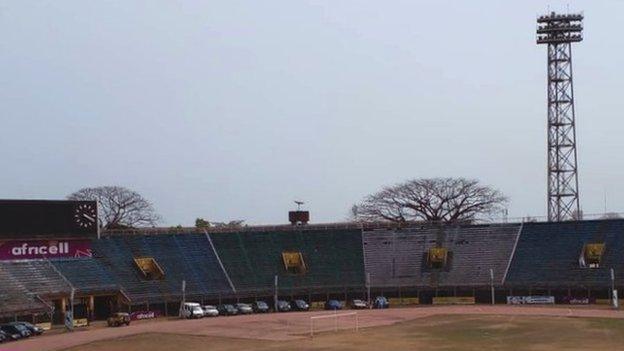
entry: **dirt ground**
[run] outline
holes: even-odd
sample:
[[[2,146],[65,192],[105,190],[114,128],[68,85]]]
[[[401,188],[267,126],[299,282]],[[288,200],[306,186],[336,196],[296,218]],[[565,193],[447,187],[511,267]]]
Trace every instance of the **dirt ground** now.
[[[301,312],[210,318],[198,320],[171,320],[163,319],[133,323],[129,327],[111,328],[93,326],[70,333],[57,333],[1,345],[0,350],[22,351],[83,350],[89,351],[104,350],[146,350],[153,351],[182,349],[191,350],[375,350],[391,347],[395,350],[413,349],[424,350],[474,350],[489,349],[542,350],[619,349],[624,342],[624,312],[590,306],[576,307],[490,306],[479,305],[475,306],[427,306],[358,311],[357,320],[359,331],[355,332],[355,316],[344,316],[336,326],[334,318],[315,319],[314,331],[327,330],[310,338],[310,317],[326,315],[331,312]],[[340,332],[332,332],[337,325]]]
[[[624,320],[578,318],[570,317],[499,316],[455,315],[438,315],[394,325],[362,330],[357,333],[345,330],[337,333],[324,333],[313,338],[290,341],[268,341],[173,334],[143,334],[106,341],[101,341],[72,348],[67,350],[96,351],[121,350],[134,351],[144,350],[157,351],[165,351],[183,348],[187,350],[213,350],[217,351],[242,350],[282,351],[291,350],[354,350],[372,351],[383,350],[553,350],[619,350],[624,342]]]

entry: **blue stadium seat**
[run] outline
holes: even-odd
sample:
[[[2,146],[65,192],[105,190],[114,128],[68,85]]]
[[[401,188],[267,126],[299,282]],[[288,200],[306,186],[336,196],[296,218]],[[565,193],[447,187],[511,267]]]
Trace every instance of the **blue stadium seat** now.
[[[50,261],[56,268],[72,285],[76,290],[77,293],[88,294],[106,292],[113,292],[118,291],[121,287],[115,281],[111,272],[101,265],[100,261],[92,258],[70,258],[68,259],[61,259]]]
[[[522,230],[505,284],[509,286],[540,287],[546,288],[553,287],[563,288],[572,287],[578,288],[603,287],[609,287],[611,283],[610,268],[614,268],[616,275],[616,283],[622,282],[624,274],[624,220],[599,220],[594,221],[565,222],[557,223],[525,223]],[[605,249],[599,268],[581,268],[579,260],[584,244],[598,242],[605,242]]]
[[[160,234],[158,235],[133,235],[113,236],[95,240],[93,244],[96,257],[112,274],[117,283],[122,287],[132,300],[132,303],[151,302],[161,302],[166,300],[179,299],[181,295],[182,281],[186,281],[186,296],[216,296],[222,294],[231,294],[232,290],[223,271],[220,266],[208,239],[205,234]],[[147,280],[135,266],[134,257],[153,257],[164,272],[164,280]]]

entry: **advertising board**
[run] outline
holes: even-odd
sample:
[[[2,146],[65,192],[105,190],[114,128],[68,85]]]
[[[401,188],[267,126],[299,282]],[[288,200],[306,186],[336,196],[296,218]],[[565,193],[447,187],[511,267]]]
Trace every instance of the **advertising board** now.
[[[473,297],[433,297],[431,302],[435,305],[466,305],[475,304],[475,298]]]
[[[0,241],[0,260],[40,259],[46,259],[76,257],[92,257],[91,240],[10,240],[8,241]]]
[[[507,304],[517,305],[524,304],[554,304],[555,300],[554,296],[507,296]]]
[[[584,305],[597,303],[595,298],[585,297],[565,296],[560,301],[565,304],[580,305]]]
[[[130,319],[134,321],[135,320],[151,319],[159,317],[161,315],[160,311],[136,311],[131,313],[130,314]]]
[[[391,306],[401,305],[405,306],[410,305],[417,305],[421,302],[419,302],[419,298],[415,297],[404,297],[402,298],[389,298],[388,301],[389,302]]]

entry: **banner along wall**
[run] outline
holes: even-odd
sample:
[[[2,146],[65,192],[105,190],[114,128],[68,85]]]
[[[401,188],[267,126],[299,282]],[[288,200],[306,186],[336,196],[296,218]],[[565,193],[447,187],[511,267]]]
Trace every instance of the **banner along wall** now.
[[[12,240],[0,242],[0,260],[42,259],[47,259],[77,257],[92,257],[91,240]]]

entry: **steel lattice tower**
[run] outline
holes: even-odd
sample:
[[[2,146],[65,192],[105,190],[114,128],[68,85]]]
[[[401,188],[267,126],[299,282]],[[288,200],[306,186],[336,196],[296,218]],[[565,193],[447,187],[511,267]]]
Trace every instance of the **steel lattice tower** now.
[[[580,219],[581,212],[579,203],[576,141],[571,44],[582,41],[582,14],[557,14],[553,12],[547,15],[538,17],[537,44],[548,44],[548,140],[547,144],[548,160],[547,172],[548,182],[547,196],[549,221],[560,221],[576,219]]]

